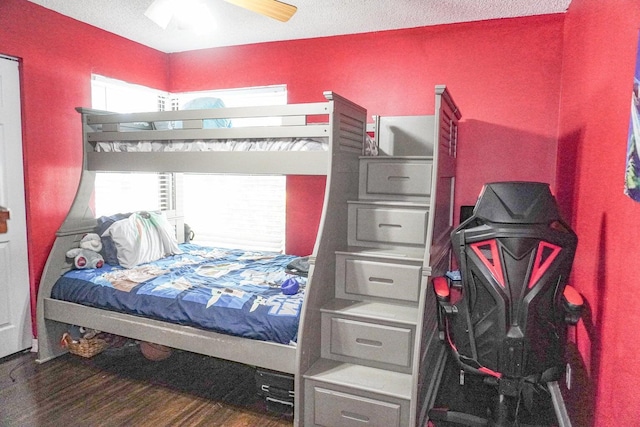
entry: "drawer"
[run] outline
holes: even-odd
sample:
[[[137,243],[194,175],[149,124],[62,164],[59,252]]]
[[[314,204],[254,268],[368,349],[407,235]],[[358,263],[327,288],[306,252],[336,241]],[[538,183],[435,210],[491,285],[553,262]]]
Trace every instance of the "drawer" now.
[[[330,427],[334,426],[349,427],[399,427],[401,420],[401,404],[373,399],[328,389],[316,386],[313,390],[313,395],[307,397],[314,398],[313,425]]]
[[[433,166],[433,159],[429,157],[397,158],[384,157],[361,158],[359,169],[359,200],[383,200],[410,201],[426,203],[431,193]]]
[[[366,242],[396,245],[409,245],[424,246],[426,241],[427,213],[427,208],[411,208],[395,207],[391,205],[382,205],[378,206],[372,205],[350,204],[351,216],[355,224],[349,223],[350,232],[354,234],[354,242],[350,242],[350,245],[358,245]],[[355,233],[351,230],[355,227]]]
[[[300,423],[306,427],[319,426],[376,426],[393,427],[410,425],[411,405],[415,379],[411,373],[400,373],[387,370],[320,358],[303,374],[304,384],[304,422]]]
[[[430,193],[431,185],[432,163],[425,161],[385,162],[379,161],[366,164],[366,190],[367,194],[376,195],[403,195],[427,197]]]
[[[413,333],[411,329],[383,325],[341,318],[331,317],[330,322],[330,350],[332,354],[390,364],[405,367],[410,366]]]
[[[345,255],[337,255],[336,266],[336,272],[337,298],[352,298],[356,296],[368,296],[382,298],[388,298],[405,301],[417,301],[421,276],[421,264],[403,264],[373,260],[349,258]]]

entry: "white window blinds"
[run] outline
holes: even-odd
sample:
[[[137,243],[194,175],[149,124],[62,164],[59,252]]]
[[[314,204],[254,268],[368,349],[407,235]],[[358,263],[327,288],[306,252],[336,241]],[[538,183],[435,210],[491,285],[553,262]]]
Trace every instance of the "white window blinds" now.
[[[282,252],[284,247],[286,181],[284,176],[251,176],[184,174],[184,183],[183,202],[185,221],[195,233],[194,243],[206,245],[253,250],[264,250]]]
[[[98,216],[143,210],[168,210],[173,209],[172,178],[171,174],[155,173],[123,173],[101,172],[96,174],[95,187],[95,214]]]

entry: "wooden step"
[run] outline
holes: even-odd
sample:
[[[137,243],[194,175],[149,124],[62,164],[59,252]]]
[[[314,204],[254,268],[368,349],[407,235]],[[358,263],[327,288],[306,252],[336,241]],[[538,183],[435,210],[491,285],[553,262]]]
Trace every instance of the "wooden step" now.
[[[395,323],[408,326],[415,326],[418,318],[418,308],[411,305],[388,302],[377,302],[357,301],[338,299],[333,299],[320,309],[323,312],[329,312],[345,316],[350,316],[390,323]]]
[[[383,396],[399,399],[410,400],[411,396],[412,377],[408,374],[405,374],[353,364],[337,362],[337,361],[325,359],[318,359],[310,369],[304,374],[304,378],[316,381],[337,386],[349,387],[351,389],[363,392],[371,392]]]
[[[366,247],[358,246],[349,246],[344,250],[340,251],[336,251],[336,254],[352,254],[361,257],[379,258],[381,259],[386,258],[391,262],[404,260],[410,262],[422,262],[424,257],[425,249],[424,247],[407,247],[385,248]]]
[[[330,425],[354,426],[359,425],[382,425],[391,427],[409,426],[412,379],[411,375],[359,365],[344,363],[320,358],[304,375],[305,382],[305,426]]]

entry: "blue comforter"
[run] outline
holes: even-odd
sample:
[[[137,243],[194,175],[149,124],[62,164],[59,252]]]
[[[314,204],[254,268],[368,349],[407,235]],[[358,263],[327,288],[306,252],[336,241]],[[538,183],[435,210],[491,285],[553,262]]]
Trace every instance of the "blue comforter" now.
[[[180,245],[184,253],[127,269],[106,264],[102,269],[71,270],[58,280],[52,291],[52,298],[192,326],[223,333],[249,338],[287,344],[295,341],[303,299],[305,279],[285,273],[286,265],[296,257],[274,253],[250,252],[239,250],[204,247],[191,244]],[[300,291],[293,295],[284,295],[280,285],[291,277],[300,282]]]

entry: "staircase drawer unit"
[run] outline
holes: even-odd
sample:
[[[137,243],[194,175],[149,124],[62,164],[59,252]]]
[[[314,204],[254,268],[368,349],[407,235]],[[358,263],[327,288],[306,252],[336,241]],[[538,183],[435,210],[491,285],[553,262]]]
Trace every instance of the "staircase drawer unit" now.
[[[345,237],[344,223],[325,225],[322,231],[339,242],[327,252],[319,250],[311,275],[314,280],[307,290],[315,299],[308,298],[303,337],[297,360],[302,378],[296,380],[296,399],[301,402],[294,424],[306,427],[422,427],[428,425],[428,411],[433,406],[444,365],[445,348],[439,340],[436,297],[427,287],[430,276],[444,274],[450,267],[450,246],[448,237],[451,232],[455,182],[458,109],[443,85],[436,88],[436,114],[432,116],[377,117],[373,128],[381,155],[375,157],[359,156],[357,200],[354,188],[350,188],[346,209],[347,220]],[[341,205],[338,210],[325,210],[326,214],[340,212],[340,219],[344,222],[345,206]]]
[[[417,158],[398,158],[380,157],[363,159],[360,163],[360,176],[359,199],[364,200],[397,200],[426,202],[430,196],[432,179],[432,158],[423,157]]]
[[[382,248],[403,246],[424,247],[426,242],[427,220],[428,209],[426,205],[391,203],[378,202],[374,203],[350,202],[348,216],[349,225],[348,234],[348,245],[353,246],[376,247]]]
[[[418,302],[419,289],[422,267],[422,260],[416,259],[370,256],[353,253],[336,253],[336,297],[346,299],[372,299],[381,298],[412,302]]]

